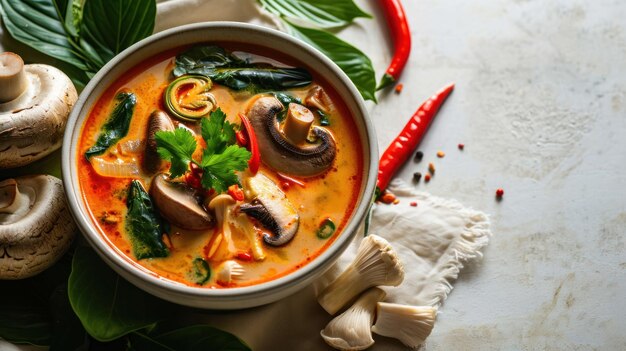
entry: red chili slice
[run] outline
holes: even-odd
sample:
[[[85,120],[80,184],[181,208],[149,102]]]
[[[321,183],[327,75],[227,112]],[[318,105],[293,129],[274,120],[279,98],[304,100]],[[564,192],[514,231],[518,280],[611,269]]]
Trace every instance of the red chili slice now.
[[[242,124],[243,128],[242,130],[245,134],[247,141],[246,148],[252,153],[251,157],[249,161],[248,167],[250,171],[253,175],[257,173],[259,169],[260,165],[260,154],[256,135],[254,130],[248,118],[243,114],[239,114]]]

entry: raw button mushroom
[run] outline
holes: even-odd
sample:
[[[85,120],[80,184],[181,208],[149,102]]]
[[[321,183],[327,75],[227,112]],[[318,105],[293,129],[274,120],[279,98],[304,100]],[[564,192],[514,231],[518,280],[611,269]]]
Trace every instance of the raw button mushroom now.
[[[423,343],[430,334],[433,328],[435,321],[437,312],[437,308],[430,306],[410,306],[391,303],[379,302],[377,305],[377,313],[376,322],[372,328],[373,332],[380,335],[398,339],[405,345],[411,348],[416,348]]]
[[[350,302],[363,291],[371,287],[378,286],[397,286],[404,280],[404,272],[403,267],[397,255],[389,243],[384,239],[376,235],[370,235],[361,241],[357,254],[354,260],[343,273],[327,286],[318,296],[318,302],[329,314],[333,315]]]
[[[374,320],[377,302],[383,300],[386,295],[384,291],[378,288],[371,288],[362,294],[356,302],[347,310],[340,315],[336,317],[321,331],[321,335],[326,342],[335,349],[344,350],[364,350],[374,344],[371,332],[371,328]]]
[[[68,115],[77,99],[77,92],[69,78],[61,71],[51,66],[39,64],[24,65],[21,57],[13,53],[5,52],[0,55],[0,169],[23,166],[44,157],[60,147],[67,120]]]
[[[47,175],[36,175],[9,179],[0,182],[0,279],[23,279],[34,275],[46,269],[59,259],[70,246],[76,227],[68,211],[61,181],[57,178]]]

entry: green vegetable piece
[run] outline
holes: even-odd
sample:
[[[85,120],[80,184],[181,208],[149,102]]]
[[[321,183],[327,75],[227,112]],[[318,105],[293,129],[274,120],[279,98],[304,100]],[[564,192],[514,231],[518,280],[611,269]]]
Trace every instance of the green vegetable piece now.
[[[322,222],[316,233],[317,237],[321,239],[326,239],[330,237],[335,233],[336,229],[336,227],[334,223],[330,218],[325,218]]]
[[[319,27],[328,28],[340,27],[352,23],[355,18],[369,18],[373,17],[363,11],[351,0],[258,0],[266,10],[278,16],[309,22]]]
[[[256,90],[282,90],[307,86],[312,83],[312,77],[309,72],[301,68],[277,68],[253,67],[251,68],[222,68],[218,69],[210,76],[214,81],[235,90],[251,89]]]
[[[169,255],[169,251],[162,240],[163,231],[149,195],[138,180],[133,180],[130,185],[127,198],[127,205],[128,211],[126,215],[126,229],[131,239],[133,254],[137,259],[141,259],[159,257],[165,257]]]
[[[323,126],[329,126],[331,123],[328,115],[322,111],[318,109],[316,112],[320,118],[320,124]]]
[[[200,75],[186,75],[176,79],[169,84],[164,94],[165,105],[169,111],[177,117],[183,120],[194,122],[207,115],[216,107],[216,102],[212,94],[208,93],[212,86],[211,80],[207,77]],[[184,94],[185,98],[192,97],[192,101],[181,102],[178,97]]]
[[[133,93],[121,92],[116,95],[117,104],[110,115],[107,121],[102,128],[95,145],[86,151],[85,155],[88,159],[93,156],[103,154],[107,149],[115,144],[128,133],[128,132],[136,103],[136,97]]]
[[[170,322],[171,326],[162,327],[167,322],[158,322],[154,328],[147,332],[143,331],[133,333],[129,335],[129,343],[130,349],[138,351],[148,350],[153,351],[170,351],[174,350],[183,351],[211,350],[220,351],[251,351],[250,347],[243,341],[234,335],[208,325],[195,325],[182,327],[178,324]]]
[[[211,272],[209,264],[202,258],[198,257],[192,261],[192,267],[189,273],[189,277],[191,281],[199,285],[203,285],[209,280],[211,276]]]
[[[260,91],[275,90],[282,90],[309,85],[312,81],[312,77],[309,72],[302,68],[282,68],[270,66],[266,64],[255,64],[227,52],[219,46],[196,46],[178,55],[176,59],[176,65],[171,74],[177,77],[187,74],[198,74],[206,76],[218,83],[235,90],[247,89]]]

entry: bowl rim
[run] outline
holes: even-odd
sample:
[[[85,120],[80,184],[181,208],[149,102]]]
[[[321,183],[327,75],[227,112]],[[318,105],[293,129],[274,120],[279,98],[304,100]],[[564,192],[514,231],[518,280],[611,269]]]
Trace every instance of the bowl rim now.
[[[82,91],[68,118],[62,146],[62,163],[63,183],[70,210],[83,235],[103,260],[116,271],[121,274],[120,270],[158,289],[194,297],[237,300],[253,296],[258,297],[274,293],[278,289],[284,289],[321,274],[342,254],[354,238],[370,207],[374,194],[378,164],[378,151],[376,135],[362,96],[347,75],[328,57],[309,44],[277,30],[253,24],[225,21],[216,21],[190,24],[172,28],[152,35],[134,44],[117,55],[98,71]],[[88,99],[109,71],[140,49],[171,36],[179,35],[185,32],[210,31],[229,30],[260,32],[265,35],[272,36],[301,48],[336,75],[353,98],[355,106],[363,117],[361,123],[367,138],[362,143],[363,151],[369,150],[369,170],[365,164],[363,174],[367,177],[358,203],[351,218],[340,236],[320,254],[301,268],[275,279],[254,285],[221,289],[211,289],[190,286],[163,278],[139,268],[109,246],[92,222],[77,185],[75,157],[78,138],[74,139],[75,130],[82,127],[85,117],[81,118],[81,112],[85,109]],[[137,284],[123,274],[133,285]],[[142,290],[152,291],[138,285]]]

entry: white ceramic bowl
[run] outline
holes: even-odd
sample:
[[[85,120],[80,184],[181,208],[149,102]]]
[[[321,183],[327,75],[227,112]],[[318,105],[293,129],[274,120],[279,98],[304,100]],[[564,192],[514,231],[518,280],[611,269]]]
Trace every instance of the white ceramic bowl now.
[[[97,73],[82,92],[69,118],[64,137],[62,159],[63,181],[71,211],[84,236],[104,261],[120,275],[138,287],[158,297],[180,304],[195,307],[217,309],[240,309],[274,302],[295,292],[311,283],[333,264],[350,243],[367,211],[375,189],[378,161],[376,138],[361,96],[347,76],[328,58],[312,47],[282,32],[254,25],[229,22],[210,22],[179,27],[156,34],[137,43],[116,56]],[[77,168],[78,153],[77,146],[82,127],[92,106],[106,89],[129,69],[137,65],[147,58],[170,49],[192,44],[219,41],[258,45],[293,58],[309,66],[331,84],[345,103],[357,126],[363,149],[364,179],[355,211],[341,235],[320,255],[303,267],[283,277],[253,286],[222,289],[209,289],[187,286],[157,277],[140,269],[112,249],[92,222],[87,208],[80,193]]]

